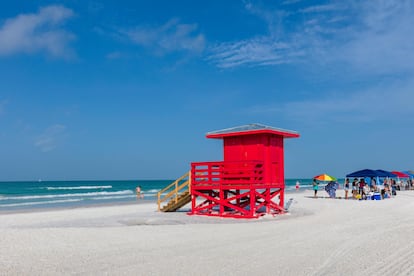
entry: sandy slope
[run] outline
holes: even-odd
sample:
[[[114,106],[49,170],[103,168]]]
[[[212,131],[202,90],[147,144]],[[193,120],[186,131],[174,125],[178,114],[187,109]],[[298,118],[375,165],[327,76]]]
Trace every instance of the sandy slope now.
[[[272,218],[267,217],[257,220],[241,220],[188,216],[183,212],[167,214],[156,212],[156,204],[143,204],[50,211],[44,212],[12,214],[0,214],[0,275],[43,275],[72,274],[99,275],[249,275],[263,273],[272,275],[414,275],[414,238],[414,191],[401,192],[393,199],[378,201],[335,200],[322,198],[316,199],[311,198],[311,191],[288,194],[286,199],[293,197],[294,201],[289,214]]]

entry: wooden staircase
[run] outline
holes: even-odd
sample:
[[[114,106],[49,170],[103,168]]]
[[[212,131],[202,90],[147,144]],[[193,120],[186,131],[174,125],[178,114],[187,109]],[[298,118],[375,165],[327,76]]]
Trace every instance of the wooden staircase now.
[[[191,195],[190,191],[191,183],[191,172],[188,172],[182,176],[166,187],[158,192],[158,211],[167,212],[174,212],[190,202],[191,200]]]

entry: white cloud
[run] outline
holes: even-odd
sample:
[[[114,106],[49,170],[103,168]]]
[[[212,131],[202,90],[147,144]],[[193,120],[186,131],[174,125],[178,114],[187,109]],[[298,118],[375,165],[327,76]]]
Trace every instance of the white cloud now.
[[[414,53],[412,50],[414,47],[414,38],[412,35],[412,27],[414,24],[414,5],[407,1],[380,1],[375,3],[369,2],[361,7],[360,16],[360,24],[345,34],[346,41],[341,45],[338,44],[337,51],[326,51],[326,55],[341,61],[349,63],[357,69],[364,72],[383,74],[414,73]]]
[[[44,52],[51,56],[56,57],[70,58],[74,55],[73,50],[69,47],[69,43],[76,37],[71,33],[62,28],[63,24],[74,15],[72,10],[62,6],[56,6],[53,5],[41,8],[37,13],[27,14],[21,14],[13,18],[8,18],[0,28],[0,55],[6,56],[14,54],[23,53],[30,54],[40,52]]]
[[[212,62],[221,68],[225,68],[236,67],[241,65],[256,66],[263,66],[290,63],[298,59],[305,54],[300,51],[292,51],[293,46],[282,42],[278,42],[266,37],[262,37],[254,39],[241,41],[235,43],[223,43],[209,49],[213,53],[207,58]]]
[[[40,135],[36,138],[34,145],[42,151],[44,152],[48,152],[53,150],[57,147],[58,143],[62,138],[64,135],[66,130],[66,126],[58,124],[56,124],[49,127]]]
[[[222,69],[243,66],[252,66],[275,65],[291,63],[305,65],[314,68],[318,65],[322,68],[326,65],[338,68],[337,73],[344,66],[356,74],[379,74],[414,73],[414,36],[412,36],[412,27],[414,23],[414,4],[410,1],[387,1],[377,0],[375,1],[346,2],[340,1],[326,1],[326,5],[309,6],[300,10],[288,9],[283,5],[278,9],[272,11],[257,7],[250,3],[246,5],[246,9],[256,16],[260,17],[268,24],[267,33],[237,41],[224,42],[210,47],[208,60]]]
[[[321,12],[334,11],[342,9],[342,7],[338,5],[334,4],[329,4],[325,5],[321,5],[311,6],[300,10],[301,12],[306,13]]]
[[[144,26],[139,26],[133,29],[125,30],[119,32],[124,35],[134,43],[141,46],[146,47],[162,55],[168,53],[180,51],[192,53],[199,53],[203,51],[205,47],[205,38],[203,34],[197,32],[197,24],[181,24],[177,19],[173,19],[161,26],[154,27]]]

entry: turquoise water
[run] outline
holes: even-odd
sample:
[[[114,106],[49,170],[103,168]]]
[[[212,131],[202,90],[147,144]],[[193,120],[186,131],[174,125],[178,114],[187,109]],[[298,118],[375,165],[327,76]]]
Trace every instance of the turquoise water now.
[[[135,188],[140,185],[144,194],[144,200],[154,200],[158,191],[171,183],[171,180],[150,180],[134,181],[54,181],[32,182],[0,182],[0,210],[22,210],[38,208],[46,208],[69,207],[130,202],[136,201]]]
[[[140,185],[144,195],[143,200],[156,202],[157,192],[174,181],[172,180],[130,180],[128,181],[54,181],[32,182],[0,182],[0,211],[27,210],[50,208],[65,208],[105,204],[132,203],[137,201],[135,192],[135,188]],[[285,179],[286,191],[294,190],[296,181],[300,181],[300,189],[310,189],[311,185],[312,179]]]

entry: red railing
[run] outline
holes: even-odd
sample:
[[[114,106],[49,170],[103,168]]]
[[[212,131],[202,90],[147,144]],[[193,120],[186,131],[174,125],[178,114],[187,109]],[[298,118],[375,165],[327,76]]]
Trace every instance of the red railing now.
[[[193,162],[191,165],[191,182],[193,187],[198,188],[220,186],[246,186],[246,187],[263,184],[264,175],[263,166],[263,162],[259,161],[245,161],[233,162],[216,161],[212,162]]]

